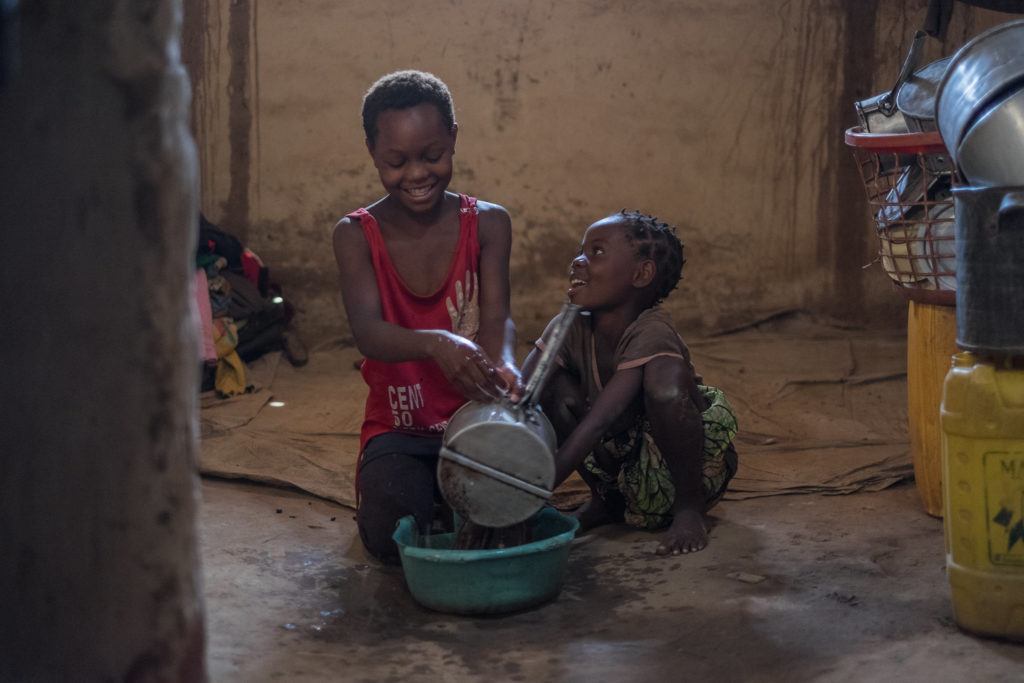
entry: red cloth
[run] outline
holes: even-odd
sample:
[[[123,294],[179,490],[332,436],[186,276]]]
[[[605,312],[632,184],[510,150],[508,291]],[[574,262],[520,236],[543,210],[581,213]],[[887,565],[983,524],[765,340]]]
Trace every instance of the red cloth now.
[[[246,247],[241,254],[241,263],[243,271],[243,275],[255,285],[259,287],[259,277],[260,271],[264,266],[262,260],[253,252]]]
[[[461,194],[460,223],[460,238],[446,278],[438,290],[427,296],[419,296],[408,289],[391,262],[377,222],[367,210],[361,208],[348,216],[359,220],[370,249],[379,293],[383,320],[410,329],[444,329],[475,338],[476,330],[456,321],[479,320],[478,311],[469,309],[478,305],[477,289],[479,262],[478,219],[475,199]],[[362,365],[362,375],[369,388],[361,434],[360,451],[372,437],[391,431],[422,435],[440,435],[452,414],[466,399],[450,384],[434,361],[426,360],[391,363],[366,358]]]

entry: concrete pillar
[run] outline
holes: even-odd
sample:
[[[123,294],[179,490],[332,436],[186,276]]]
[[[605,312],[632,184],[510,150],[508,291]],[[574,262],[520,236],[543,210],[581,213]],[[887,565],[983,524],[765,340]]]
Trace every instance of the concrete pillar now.
[[[195,149],[187,128],[188,82],[178,51],[181,11],[179,0],[21,0],[16,16],[16,58],[0,98],[0,680],[197,681],[205,680],[203,617],[195,535],[197,352],[190,303],[197,208]]]

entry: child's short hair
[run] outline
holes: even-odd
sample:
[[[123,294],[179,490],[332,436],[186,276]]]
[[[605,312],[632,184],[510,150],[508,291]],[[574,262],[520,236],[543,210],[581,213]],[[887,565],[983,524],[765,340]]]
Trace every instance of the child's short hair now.
[[[653,260],[658,268],[652,285],[656,296],[654,304],[664,300],[680,281],[685,260],[683,252],[684,246],[676,234],[676,227],[660,221],[655,217],[638,211],[628,211],[624,208],[619,214],[624,220],[627,227],[625,234],[634,247],[639,258]]]
[[[362,112],[363,127],[367,139],[374,144],[378,133],[377,124],[378,116],[384,111],[390,109],[407,109],[423,103],[434,104],[438,109],[447,128],[451,130],[455,122],[453,101],[449,90],[445,83],[431,73],[414,70],[401,70],[386,75],[377,80],[368,90],[363,99]]]

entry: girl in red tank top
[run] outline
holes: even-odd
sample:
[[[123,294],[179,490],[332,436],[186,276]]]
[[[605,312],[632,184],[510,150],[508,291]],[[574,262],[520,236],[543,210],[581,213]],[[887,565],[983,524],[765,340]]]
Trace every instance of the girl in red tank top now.
[[[334,247],[350,329],[364,360],[361,372],[370,389],[366,405],[357,478],[357,522],[364,545],[374,556],[387,561],[398,561],[391,535],[400,516],[412,514],[424,532],[429,528],[437,495],[435,471],[441,433],[453,412],[467,399],[488,399],[506,390],[519,391],[519,377],[513,354],[515,335],[509,312],[509,262],[512,226],[507,212],[498,205],[447,192],[458,130],[450,94],[442,81],[424,72],[404,71],[383,76],[366,92],[362,114],[367,147],[387,196],[344,217],[334,229]]]
[[[358,220],[370,250],[383,320],[408,329],[444,329],[471,340],[476,340],[479,327],[479,264],[478,217],[475,198],[460,195],[459,239],[445,280],[435,292],[423,296],[409,289],[392,263],[376,220],[365,208],[349,214],[349,219]],[[391,431],[422,435],[438,435],[442,433],[450,416],[466,399],[446,378],[437,363],[430,359],[386,362],[367,357],[362,364],[362,375],[369,388],[361,434],[361,450],[372,437]]]

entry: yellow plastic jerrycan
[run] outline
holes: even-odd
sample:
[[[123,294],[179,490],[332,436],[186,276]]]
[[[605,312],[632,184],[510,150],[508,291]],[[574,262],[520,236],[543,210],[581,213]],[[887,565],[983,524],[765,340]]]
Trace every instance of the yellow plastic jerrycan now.
[[[1024,369],[1015,369],[1007,363],[997,364],[969,353],[957,353],[945,381],[941,408],[943,485],[948,578],[950,583],[955,620],[962,628],[979,634],[1024,640]]]

